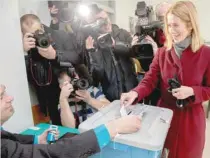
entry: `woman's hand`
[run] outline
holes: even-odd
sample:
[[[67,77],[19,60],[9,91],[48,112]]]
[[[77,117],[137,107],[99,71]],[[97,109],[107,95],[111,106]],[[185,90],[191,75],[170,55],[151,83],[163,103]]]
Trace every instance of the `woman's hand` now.
[[[178,99],[185,99],[189,97],[194,95],[194,90],[190,87],[184,86],[179,87],[181,88],[172,89],[172,95]]]

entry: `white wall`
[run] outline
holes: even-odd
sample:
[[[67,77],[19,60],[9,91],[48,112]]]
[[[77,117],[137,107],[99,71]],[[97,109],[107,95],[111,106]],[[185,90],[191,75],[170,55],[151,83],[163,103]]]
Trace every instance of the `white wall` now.
[[[115,9],[116,17],[116,24],[121,28],[125,29],[129,31],[129,17],[136,17],[135,14],[136,7],[138,0],[115,0],[116,4],[115,3],[116,7]]]
[[[20,16],[21,16],[25,14],[31,13],[37,15],[39,17],[43,24],[47,25],[48,26],[50,25],[50,21],[51,19],[50,14],[48,10],[48,4],[47,0],[46,1],[44,0],[19,0],[19,8]]]
[[[23,51],[22,44],[20,26],[19,17],[18,0],[0,0],[0,20],[1,18],[0,32],[1,36],[0,37],[1,44],[0,49],[0,83],[6,85],[8,93],[15,97],[13,104],[15,110],[15,114],[12,117],[4,126],[4,128],[12,132],[18,132],[23,130],[29,127],[29,126],[33,126],[33,120],[32,116],[31,105],[29,96],[28,85],[26,74],[25,64]]]

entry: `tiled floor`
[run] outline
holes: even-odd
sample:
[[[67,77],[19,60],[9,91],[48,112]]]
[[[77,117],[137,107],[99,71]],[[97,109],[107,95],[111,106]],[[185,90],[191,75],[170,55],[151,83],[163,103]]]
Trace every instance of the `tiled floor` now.
[[[203,158],[210,158],[210,117],[207,121],[207,125],[206,136],[206,145],[205,146]]]

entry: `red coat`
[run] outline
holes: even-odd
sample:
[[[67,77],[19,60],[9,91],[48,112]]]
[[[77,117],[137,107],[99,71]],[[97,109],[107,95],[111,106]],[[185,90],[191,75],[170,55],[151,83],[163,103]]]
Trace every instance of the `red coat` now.
[[[166,51],[166,48],[160,48],[151,65],[150,70],[146,73],[144,78],[134,90],[138,92],[139,96],[139,101],[145,97],[149,95],[156,86],[158,80],[160,81],[161,91],[161,98],[158,104],[159,106],[171,109],[174,113],[170,129],[165,143],[165,147],[169,149],[169,158],[202,158],[202,153],[204,148],[205,140],[205,115],[203,107],[202,102],[210,99],[210,48],[206,46],[202,46],[197,53],[192,53],[190,46],[184,51],[180,60],[177,56],[174,50]],[[194,91],[195,95],[195,100],[189,104],[186,108],[182,110],[176,107],[176,98],[172,96],[172,94],[167,91],[168,86],[168,79],[174,77],[176,74],[178,78],[182,85],[192,87]]]

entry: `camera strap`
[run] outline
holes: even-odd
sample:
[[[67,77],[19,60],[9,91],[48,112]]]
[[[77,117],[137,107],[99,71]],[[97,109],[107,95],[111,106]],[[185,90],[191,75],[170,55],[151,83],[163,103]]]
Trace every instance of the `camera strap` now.
[[[33,52],[29,53],[29,63],[31,74],[32,77],[36,84],[36,85],[41,86],[46,86],[51,84],[52,82],[52,66],[50,62],[51,61],[44,61],[47,66],[43,65],[45,64],[40,62],[34,62],[32,58],[31,59],[30,54]]]

